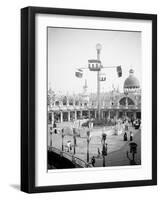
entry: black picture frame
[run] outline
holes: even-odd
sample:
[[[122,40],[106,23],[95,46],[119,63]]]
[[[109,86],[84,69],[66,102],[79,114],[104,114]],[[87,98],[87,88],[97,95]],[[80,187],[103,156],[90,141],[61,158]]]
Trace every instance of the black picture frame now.
[[[66,9],[56,8],[34,7],[27,7],[21,9],[21,190],[28,193],[49,192],[53,192],[75,190],[99,189],[110,188],[138,186],[157,185],[157,15],[153,14],[128,13],[118,12],[101,11],[91,10],[84,10]],[[144,20],[152,20],[152,179],[148,180],[114,182],[82,184],[71,185],[49,186],[36,187],[35,184],[35,94],[36,90],[35,85],[35,30],[35,18],[36,14],[54,14],[75,16],[111,18],[131,19]]]

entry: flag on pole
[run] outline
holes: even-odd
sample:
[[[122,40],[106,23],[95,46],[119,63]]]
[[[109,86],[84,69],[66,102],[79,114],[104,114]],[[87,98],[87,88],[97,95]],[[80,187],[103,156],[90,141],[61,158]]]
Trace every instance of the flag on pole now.
[[[77,69],[76,73],[75,71],[75,76],[78,78],[82,78],[83,76],[83,70],[79,69]]]
[[[117,71],[118,77],[122,77],[122,70],[121,66],[117,66]]]

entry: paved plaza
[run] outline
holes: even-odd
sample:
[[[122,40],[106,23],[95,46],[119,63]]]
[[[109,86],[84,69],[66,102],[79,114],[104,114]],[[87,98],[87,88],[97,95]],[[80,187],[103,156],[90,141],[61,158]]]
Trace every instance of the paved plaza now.
[[[89,154],[90,161],[93,156],[94,156],[96,161],[95,164],[96,167],[101,167],[102,165],[103,160],[102,155],[98,156],[98,151],[102,152],[102,133],[106,133],[107,137],[106,139],[108,156],[105,156],[105,160],[106,166],[111,166],[130,165],[130,157],[128,160],[126,152],[129,151],[129,132],[132,131],[134,136],[134,142],[136,142],[138,146],[137,149],[137,153],[135,157],[136,163],[136,164],[140,164],[141,162],[141,157],[140,153],[141,149],[141,132],[140,130],[136,130],[132,127],[130,125],[129,130],[127,135],[128,137],[128,141],[124,141],[123,138],[123,133],[119,135],[115,135],[115,128],[116,127],[113,126],[109,127],[94,127],[90,132]],[[85,127],[80,127],[82,128],[77,129],[77,133],[80,135],[76,137],[76,143],[75,152],[76,150],[75,156],[85,161],[87,161],[87,132],[89,129]],[[73,124],[72,122],[65,122],[61,123],[58,123],[57,125],[59,131],[59,127],[60,128],[64,128],[64,134],[63,145],[64,151],[68,152],[68,149],[67,142],[71,140],[71,144],[72,148],[69,152],[70,154],[74,154],[74,145],[73,134],[72,130]],[[62,148],[62,135],[58,130],[57,134],[53,133],[52,136],[52,146],[56,148],[61,150]],[[50,145],[50,139],[51,141],[50,134],[49,132],[48,135],[49,139],[48,140],[48,145]],[[129,153],[129,157],[131,156]]]
[[[133,156],[129,154],[129,159],[127,156],[127,151],[130,152],[129,147],[129,141],[125,142],[123,146],[118,150],[110,152],[105,158],[105,165],[108,166],[118,166],[135,165],[140,165],[141,163],[141,134],[140,130],[138,131],[136,131],[133,141],[134,142],[137,144],[137,152],[135,156],[135,160],[133,163],[132,157]],[[95,167],[99,167],[102,166],[102,159],[100,158],[96,158],[96,160]]]

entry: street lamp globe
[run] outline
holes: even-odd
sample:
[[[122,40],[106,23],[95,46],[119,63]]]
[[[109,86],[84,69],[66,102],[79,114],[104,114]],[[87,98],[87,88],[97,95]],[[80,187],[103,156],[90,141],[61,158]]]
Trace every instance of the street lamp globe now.
[[[100,51],[102,49],[102,45],[99,43],[97,44],[96,45],[96,50]]]

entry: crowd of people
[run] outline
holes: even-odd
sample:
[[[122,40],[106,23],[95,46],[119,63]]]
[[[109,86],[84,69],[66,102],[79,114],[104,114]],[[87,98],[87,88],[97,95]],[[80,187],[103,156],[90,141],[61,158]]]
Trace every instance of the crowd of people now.
[[[125,117],[127,118],[121,119],[119,119],[116,123],[115,130],[115,134],[118,135],[123,134],[123,140],[126,141],[133,141],[133,133],[132,130],[131,132],[129,128],[130,126],[136,129],[139,129],[141,124],[141,120],[140,119],[136,119],[130,118],[132,119]]]

